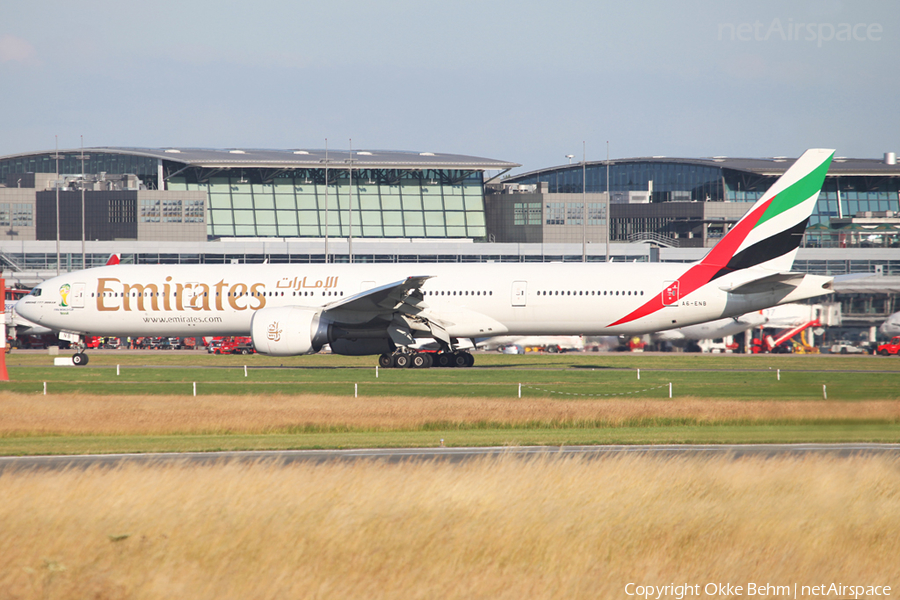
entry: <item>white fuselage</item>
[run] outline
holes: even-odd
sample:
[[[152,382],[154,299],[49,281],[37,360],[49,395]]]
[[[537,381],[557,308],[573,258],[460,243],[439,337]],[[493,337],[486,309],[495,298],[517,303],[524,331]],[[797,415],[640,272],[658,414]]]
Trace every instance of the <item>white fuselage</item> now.
[[[624,335],[653,332],[740,314],[829,292],[821,288],[831,278],[806,276],[802,286],[752,294],[731,294],[722,290],[729,277],[718,278],[684,296],[669,296],[665,307],[661,300],[645,314],[620,325],[610,325],[653,300],[692,265],[682,264],[636,263],[581,263],[401,264],[319,264],[171,265],[115,265],[75,272],[48,280],[18,303],[18,313],[40,325],[65,332],[103,336],[187,336],[248,335],[253,311],[263,308],[294,306],[326,309],[332,304],[378,286],[389,284],[413,276],[431,276],[421,287],[427,311],[439,318],[451,337],[483,337],[499,335]]]

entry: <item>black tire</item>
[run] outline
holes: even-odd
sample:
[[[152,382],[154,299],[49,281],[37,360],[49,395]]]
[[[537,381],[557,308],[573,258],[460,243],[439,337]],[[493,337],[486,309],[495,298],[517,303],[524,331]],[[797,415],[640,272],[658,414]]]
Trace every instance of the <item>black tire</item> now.
[[[417,353],[412,356],[411,361],[411,367],[416,368],[426,368],[426,359],[424,354]]]
[[[434,355],[430,353],[427,353],[423,355],[425,359],[425,363],[424,368],[430,368],[433,366],[434,362]]]
[[[89,360],[87,355],[84,353],[76,353],[72,358],[73,364],[77,366],[83,366],[87,364]]]
[[[474,356],[473,356],[469,353],[464,353],[464,354],[466,361],[465,367],[471,367],[473,366],[475,361]]]
[[[399,354],[393,357],[393,363],[396,368],[408,368],[411,363],[410,357],[405,354]]]
[[[453,355],[449,353],[443,352],[437,355],[436,363],[438,367],[449,367],[453,365],[452,361]]]
[[[249,350],[245,348],[241,349],[241,355],[245,355],[249,354]]]
[[[381,354],[378,359],[378,365],[382,368],[391,368],[394,366],[392,357],[388,354]]]
[[[846,347],[842,347],[840,350],[840,353],[843,354],[847,354],[848,352],[847,348]]]
[[[468,366],[466,357],[467,353],[457,353],[452,356],[452,366],[455,367],[462,368]]]

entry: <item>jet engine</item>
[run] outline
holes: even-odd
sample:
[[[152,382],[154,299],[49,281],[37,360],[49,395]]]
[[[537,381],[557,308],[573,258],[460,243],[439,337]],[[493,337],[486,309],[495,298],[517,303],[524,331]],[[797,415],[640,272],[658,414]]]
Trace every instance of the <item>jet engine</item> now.
[[[257,352],[275,356],[289,356],[316,353],[329,341],[329,322],[322,318],[320,310],[296,307],[275,307],[257,310],[251,318],[251,334],[252,342]]]

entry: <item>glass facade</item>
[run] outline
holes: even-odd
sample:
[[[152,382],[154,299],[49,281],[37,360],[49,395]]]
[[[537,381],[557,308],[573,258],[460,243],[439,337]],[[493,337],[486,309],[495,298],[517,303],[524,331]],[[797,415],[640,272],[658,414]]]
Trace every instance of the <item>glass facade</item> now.
[[[609,169],[609,191],[614,192],[645,191],[652,189],[651,202],[756,202],[778,177],[758,175],[747,171],[685,163],[648,161],[611,162]],[[900,177],[852,176],[828,175],[808,225],[829,224],[832,217],[851,217],[861,212],[900,211]],[[547,181],[549,193],[582,193],[584,171],[585,192],[606,192],[606,164],[598,163],[589,165],[583,170],[581,165],[577,165],[514,177],[506,181],[522,184],[535,184]],[[548,218],[547,224],[562,224],[561,220]]]
[[[541,211],[541,203],[523,203],[514,203],[514,225],[541,225],[542,216]]]
[[[609,170],[609,192],[646,191],[652,187],[651,202],[662,202],[674,200],[721,201],[723,197],[722,169],[697,165],[666,162],[640,161],[642,162],[611,163]],[[582,175],[584,170],[585,193],[602,193],[607,191],[606,164],[591,164],[582,169],[582,165],[512,178],[508,180],[523,184],[549,183],[549,193],[579,193],[583,192]]]
[[[388,176],[382,171],[354,170],[352,186],[347,170],[329,170],[329,184],[324,183],[324,168],[284,173],[267,182],[255,181],[245,176],[229,177],[211,177],[204,181],[174,176],[167,183],[167,190],[206,191],[209,197],[208,232],[211,237],[323,237],[327,231],[332,238],[351,235],[362,238],[483,238],[485,234],[482,172],[429,171],[395,171]]]
[[[0,227],[29,227],[34,226],[34,205],[26,203],[0,203]]]
[[[353,169],[352,182],[347,168],[329,168],[327,185],[324,168],[287,170],[185,167],[183,162],[163,160],[162,169],[167,178],[165,190],[206,191],[209,199],[207,227],[209,237],[324,237],[346,237],[351,235],[362,238],[452,238],[483,239],[486,235],[483,176],[482,170],[432,169]],[[85,150],[84,173],[135,174],[147,189],[157,189],[161,161],[156,158]],[[170,205],[165,201],[148,200],[141,203],[140,218],[144,223],[203,222],[203,205]],[[10,173],[56,173],[57,164],[54,153],[0,159],[0,181],[5,181]],[[59,174],[72,176],[82,173],[80,153],[60,153]]]
[[[84,173],[134,174],[140,178],[148,189],[157,189],[158,169],[158,159],[127,154],[96,152],[85,150]],[[0,182],[6,182],[8,174],[16,173],[56,173],[57,162],[54,153],[45,153],[4,159],[0,161]],[[82,173],[82,164],[79,151],[59,154],[59,174],[77,175]]]

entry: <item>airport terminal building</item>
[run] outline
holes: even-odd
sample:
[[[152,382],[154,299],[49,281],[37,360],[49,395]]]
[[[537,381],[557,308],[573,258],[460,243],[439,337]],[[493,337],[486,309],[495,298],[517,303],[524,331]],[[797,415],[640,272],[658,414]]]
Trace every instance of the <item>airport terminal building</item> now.
[[[159,239],[164,232],[159,227],[147,230],[147,224],[163,225],[180,239],[261,238],[317,238],[326,236],[339,237],[452,239],[480,239],[486,236],[483,200],[483,173],[487,170],[509,170],[519,164],[450,154],[375,151],[245,150],[92,148],[82,151],[28,154],[0,158],[0,182],[5,182],[9,215],[0,214],[5,227],[36,225],[35,239],[55,239],[55,202],[56,188],[60,190],[61,221],[78,221],[78,236],[68,225],[62,239],[80,239],[81,190],[87,190],[86,208],[93,228],[105,221],[88,239]],[[26,192],[14,192],[23,188],[37,190],[33,216],[26,215]],[[203,231],[189,225],[205,223]],[[30,236],[26,229],[18,235]]]
[[[701,159],[649,157],[559,166],[510,177],[492,189],[488,201],[492,232],[497,241],[581,241],[586,216],[589,241],[605,242],[605,208],[609,191],[610,217],[609,239],[614,243],[651,239],[670,247],[710,248],[794,162],[788,158],[752,159],[717,157]],[[886,153],[883,160],[834,158],[805,233],[804,247],[838,248],[855,247],[900,248],[900,170],[894,153]]]

